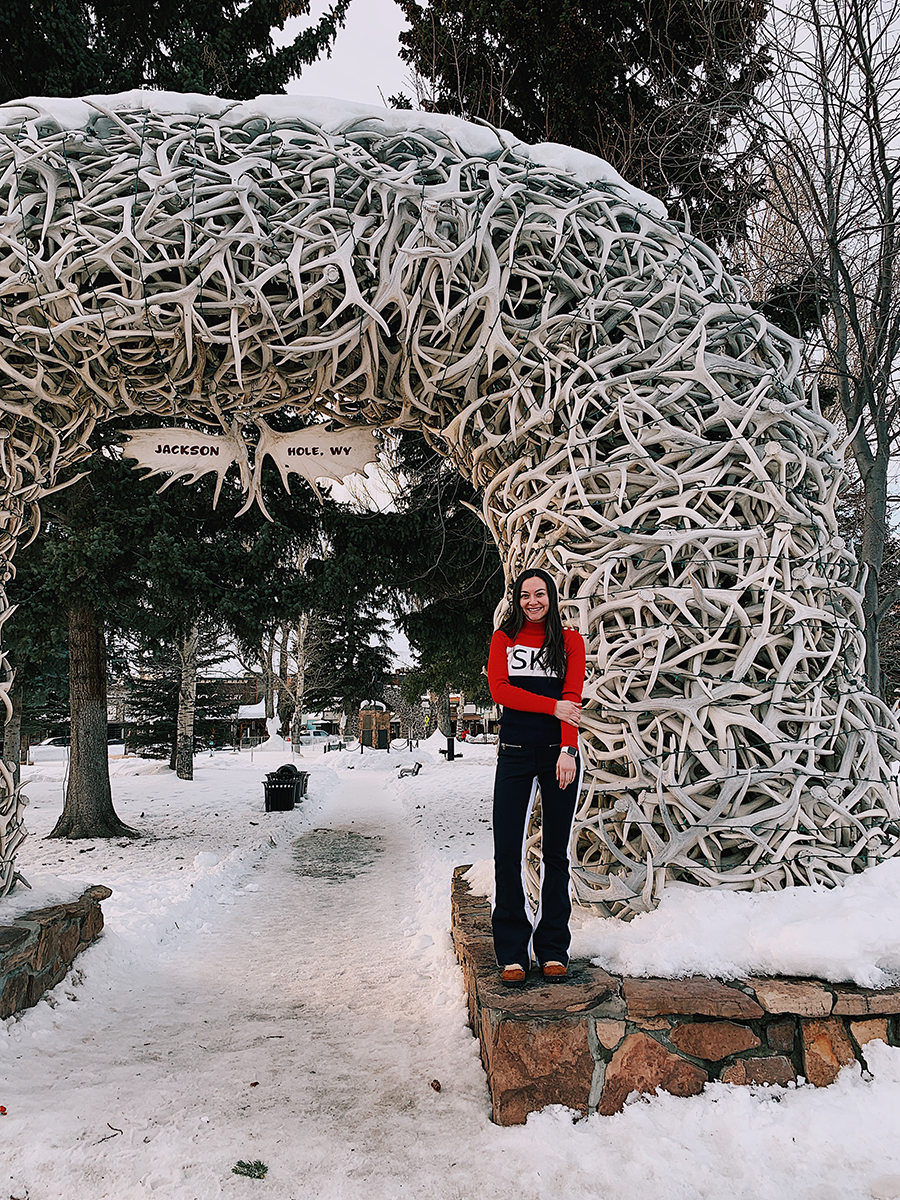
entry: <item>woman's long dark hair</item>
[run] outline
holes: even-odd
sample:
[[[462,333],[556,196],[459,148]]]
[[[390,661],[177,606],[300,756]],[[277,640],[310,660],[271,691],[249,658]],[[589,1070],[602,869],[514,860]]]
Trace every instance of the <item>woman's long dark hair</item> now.
[[[549,608],[545,621],[544,640],[540,656],[546,669],[553,675],[564,678],[566,671],[566,654],[556,585],[551,576],[542,569],[533,568],[522,571],[513,584],[510,615],[500,624],[500,630],[512,640],[519,634],[527,619],[521,605],[521,595],[524,582],[531,578],[538,578],[545,584],[549,601]]]

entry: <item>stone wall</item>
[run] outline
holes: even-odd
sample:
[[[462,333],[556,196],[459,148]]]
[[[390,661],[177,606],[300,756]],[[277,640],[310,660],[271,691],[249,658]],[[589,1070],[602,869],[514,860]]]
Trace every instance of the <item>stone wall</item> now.
[[[502,986],[492,948],[489,900],[471,894],[462,865],[453,872],[452,925],[456,954],[463,969],[471,1027],[478,1037],[491,1094],[494,1120],[501,1125],[522,1124],[529,1113],[550,1104],[563,1104],[583,1113],[615,1114],[632,1092],[651,1093],[659,1089],[681,1096],[697,1094],[711,1079],[733,1084],[787,1084],[802,1078],[819,1087],[833,1082],[842,1066],[857,1061],[866,1066],[865,1045],[874,1039],[900,1045],[900,987],[876,991],[810,979],[757,978],[729,981],[700,977],[677,980],[619,977],[583,961],[573,960],[566,984],[546,984],[537,972],[521,991]]]
[[[55,905],[29,912],[0,927],[0,1019],[7,1018],[22,1009],[35,1005],[47,991],[64,978],[77,955],[97,939],[104,925],[100,902],[112,894],[110,889],[100,884],[88,888],[75,902]]]

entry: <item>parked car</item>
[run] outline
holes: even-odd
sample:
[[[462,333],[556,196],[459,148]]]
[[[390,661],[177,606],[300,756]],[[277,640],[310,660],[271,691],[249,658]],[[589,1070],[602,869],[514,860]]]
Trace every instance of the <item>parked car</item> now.
[[[327,744],[338,744],[341,740],[339,735],[329,733],[320,729],[309,729],[298,737],[295,744],[303,746],[323,746]]]
[[[28,761],[32,763],[56,761],[64,761],[68,758],[70,740],[68,736],[46,738],[37,744],[30,746],[28,752]]]
[[[45,739],[39,743],[29,747],[28,756],[28,761],[34,763],[56,761],[64,761],[68,758],[70,750],[70,738],[66,736],[58,736]],[[107,744],[108,755],[115,757],[125,756],[126,750],[124,741],[120,738],[110,738]]]

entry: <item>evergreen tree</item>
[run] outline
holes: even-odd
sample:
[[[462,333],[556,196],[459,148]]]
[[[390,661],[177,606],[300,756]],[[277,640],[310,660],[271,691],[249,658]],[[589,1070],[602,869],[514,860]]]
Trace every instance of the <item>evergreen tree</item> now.
[[[391,577],[375,565],[385,548],[373,555],[367,521],[337,507],[325,515],[330,555],[309,562],[307,568],[311,586],[305,688],[305,701],[309,709],[339,706],[345,714],[347,731],[354,732],[361,701],[379,699],[389,677],[393,657],[386,638],[387,623],[382,614],[391,585]]]
[[[355,604],[349,595],[342,605],[330,612],[320,611],[310,622],[313,636],[308,664],[305,699],[310,710],[320,710],[335,707],[342,709],[346,719],[344,731],[354,734],[359,710],[363,701],[380,699],[389,678],[393,657],[385,637],[386,623],[370,603]]]
[[[43,589],[40,578],[30,569],[28,559],[23,554],[17,564],[16,583],[7,589],[21,597],[14,619],[5,624],[3,632],[5,648],[14,664],[15,675],[10,694],[12,712],[3,730],[3,759],[12,765],[17,783],[23,741],[53,725],[55,732],[64,733],[68,728],[68,665],[67,632],[58,607],[48,592]]]
[[[396,0],[411,27],[400,35],[402,56],[416,73],[424,107],[502,125],[527,142],[560,142],[604,157],[630,182],[670,201],[685,203],[699,236],[712,243],[733,237],[748,203],[748,186],[757,146],[748,143],[736,157],[722,157],[733,120],[748,104],[766,73],[766,51],[759,45],[766,0],[618,0],[605,4],[574,0]]]
[[[177,768],[179,699],[182,682],[182,673],[175,644],[151,638],[132,648],[130,670],[126,680],[129,713],[127,746],[148,758],[167,758],[172,771]],[[236,705],[223,690],[218,679],[202,678],[197,679],[193,729],[193,748],[222,743],[231,732],[227,719],[233,717]],[[197,665],[199,673],[221,664],[225,657],[221,649],[221,629],[208,623],[202,632]]]
[[[130,616],[130,627],[141,631],[145,645],[156,641],[167,645],[179,667],[179,706],[180,746],[175,758],[179,778],[191,778],[196,718],[190,715],[198,700],[196,637],[199,631],[218,630],[220,641],[227,636],[246,644],[258,639],[267,629],[298,618],[308,600],[305,576],[295,568],[300,546],[316,538],[322,510],[308,487],[296,486],[294,499],[285,495],[274,470],[265,475],[271,491],[266,503],[274,520],[267,521],[256,507],[237,517],[244,498],[233,486],[226,485],[216,508],[212,503],[214,482],[210,478],[187,487],[172,487],[159,499],[158,525],[142,547],[141,568],[147,578],[140,609]]]
[[[136,548],[148,531],[152,513],[147,504],[123,505],[121,490],[112,482],[123,467],[107,454],[95,454],[95,473],[78,481],[45,501],[43,534],[20,555],[27,568],[9,589],[13,604],[20,601],[19,587],[33,587],[32,604],[36,594],[57,610],[48,628],[64,623],[68,644],[70,756],[64,809],[50,836],[71,837],[136,836],[136,832],[122,823],[115,812],[109,779],[107,749],[106,620],[112,606],[136,606],[139,586],[135,571]],[[18,612],[9,623],[15,640]]]
[[[394,511],[356,516],[371,579],[381,581],[385,607],[393,615],[415,654],[415,665],[403,681],[403,694],[411,703],[428,690],[462,689],[474,701],[488,698],[483,672],[493,625],[493,612],[503,592],[503,571],[498,551],[480,515],[480,499],[470,484],[417,433],[406,431],[400,433],[385,464],[397,481]]]
[[[474,509],[481,510],[477,494],[446,460],[439,457],[417,435],[403,434],[398,453],[398,467],[405,479],[398,515],[386,519],[393,527],[394,561],[398,590],[391,607],[417,658],[414,667],[403,679],[403,694],[411,702],[424,693],[461,689],[473,702],[490,699],[483,669],[486,664],[495,608],[503,593],[504,579],[499,553],[487,528]]]
[[[474,701],[489,698],[483,672],[493,625],[493,612],[503,592],[503,570],[495,544],[476,510],[481,509],[475,491],[448,462],[433,451],[419,434],[403,431],[384,465],[396,480],[395,504],[390,512],[360,512],[337,506],[324,520],[331,555],[316,566],[316,603],[336,615],[345,602],[356,616],[346,618],[367,625],[374,633],[379,613],[389,612],[407,637],[417,660],[402,682],[404,698],[413,703],[426,691],[440,692],[460,688]],[[365,690],[361,694],[375,699],[382,693]]]
[[[338,30],[344,23],[350,0],[336,0],[314,24],[304,29],[286,46],[275,47],[272,30],[282,30],[287,19],[309,15],[310,0],[142,0],[57,0],[51,5],[38,5],[32,0],[5,0],[0,9],[0,102],[24,96],[67,96],[147,88],[215,94],[244,100],[265,93],[282,93],[288,81],[332,48]]]
[[[122,460],[114,444],[115,431],[107,427],[96,436],[103,445],[88,462],[90,474],[44,502],[45,527],[40,538],[22,552],[19,577],[8,589],[13,603],[39,595],[44,605],[58,610],[53,620],[68,627],[71,754],[65,807],[53,835],[71,837],[117,836],[128,832],[113,810],[106,751],[106,629],[140,633],[146,643],[181,644],[196,621],[206,621],[225,633],[244,636],[301,611],[306,601],[306,579],[295,570],[296,547],[316,529],[322,511],[309,490],[297,490],[297,501],[285,496],[274,472],[266,478],[274,484],[269,506],[275,521],[267,521],[256,508],[236,517],[243,500],[235,487],[226,487],[217,508],[212,507],[213,480],[157,493],[158,481],[144,481]],[[7,625],[15,643],[17,634],[26,650],[30,626],[26,620],[20,630],[18,611]],[[194,735],[189,733],[187,759],[192,755]],[[188,760],[183,776],[191,777]]]

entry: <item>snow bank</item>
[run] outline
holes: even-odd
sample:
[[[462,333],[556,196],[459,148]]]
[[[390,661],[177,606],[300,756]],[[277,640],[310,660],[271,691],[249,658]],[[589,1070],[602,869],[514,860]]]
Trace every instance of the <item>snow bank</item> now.
[[[578,933],[579,952],[588,954],[612,969],[632,974],[677,977],[693,974],[709,974],[728,979],[750,974],[808,975],[836,982],[849,981],[865,987],[883,987],[900,982],[900,862],[890,861],[850,879],[837,889],[799,888],[756,894],[674,886],[666,889],[658,911],[637,917],[628,926],[616,921],[590,921]]]
[[[239,882],[269,851],[273,843],[260,841],[238,849],[221,858],[215,852],[203,851],[195,855],[188,871],[181,875],[174,869],[169,876],[151,881],[119,879],[115,884],[112,897],[102,903],[107,927],[135,953],[164,944],[171,935],[195,930],[203,933],[210,928],[209,922],[216,917],[216,906],[233,904]]]
[[[76,901],[91,881],[45,873],[34,875],[24,872],[30,888],[18,883],[13,893],[0,900],[0,926],[4,925],[27,912],[58,904]]]
[[[616,974],[678,978],[698,974],[730,979],[751,975],[809,976],[878,989],[900,983],[900,862],[893,860],[853,877],[840,889],[798,888],[756,894],[670,885],[656,911],[638,916],[629,923],[596,917],[576,909],[573,921],[572,956],[587,957]],[[491,896],[493,889],[493,863],[489,858],[475,863],[466,876],[475,895]]]

